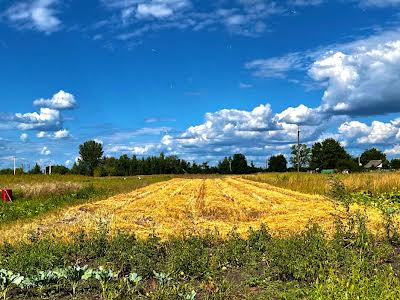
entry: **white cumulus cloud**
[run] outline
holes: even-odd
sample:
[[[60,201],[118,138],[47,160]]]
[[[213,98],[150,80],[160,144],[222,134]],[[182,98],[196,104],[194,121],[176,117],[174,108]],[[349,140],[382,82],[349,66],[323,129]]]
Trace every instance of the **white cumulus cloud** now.
[[[45,146],[41,149],[40,154],[43,155],[47,156],[51,154],[51,151],[48,149],[49,148]]]
[[[64,129],[54,132],[54,138],[57,139],[66,139],[71,137],[71,136],[70,132],[67,129]]]
[[[40,112],[27,113],[21,114],[23,113],[15,113],[14,121],[18,123],[17,128],[24,130],[40,130],[42,131],[57,130],[61,129],[63,123],[61,115],[59,111],[54,109],[46,108],[40,108]]]
[[[369,45],[352,49],[346,53],[342,52],[337,52],[328,54],[314,63],[310,70],[310,74],[315,80],[327,82],[327,87],[323,96],[321,106],[322,110],[334,114],[359,115],[370,115],[400,112],[400,89],[397,88],[400,84],[400,40],[395,40],[385,43],[369,44]]]
[[[60,90],[58,93],[54,94],[52,98],[48,99],[38,99],[33,102],[34,106],[40,107],[44,107],[53,109],[62,110],[71,109],[75,108],[77,103],[76,102],[74,95],[71,94],[63,91],[64,90]]]

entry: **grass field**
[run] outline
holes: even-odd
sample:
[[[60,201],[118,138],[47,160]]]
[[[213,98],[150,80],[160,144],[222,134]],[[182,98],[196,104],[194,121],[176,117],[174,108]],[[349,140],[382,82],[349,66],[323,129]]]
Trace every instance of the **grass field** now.
[[[305,193],[312,194],[325,195],[330,189],[329,180],[333,175],[320,174],[292,173],[264,173],[260,174],[246,176],[246,178],[251,180],[268,183],[272,185]],[[392,192],[400,189],[400,172],[373,172],[369,173],[343,174],[335,174],[334,176],[343,182],[350,192],[357,192],[368,191],[374,194],[378,194],[386,192]]]
[[[0,177],[1,185],[16,189],[16,202],[0,205],[0,296],[9,299],[186,299],[400,299],[400,264],[397,210],[391,207],[390,214],[384,213],[375,205],[351,203],[349,208],[339,200],[343,195],[341,189],[336,200],[327,196],[330,177],[312,174],[259,174],[246,176],[181,176],[173,178],[166,176],[152,176],[139,178],[102,178],[42,176]],[[381,201],[380,194],[390,192],[397,197],[398,173],[385,174],[355,174],[336,177],[343,180],[345,193],[370,191],[375,201]]]

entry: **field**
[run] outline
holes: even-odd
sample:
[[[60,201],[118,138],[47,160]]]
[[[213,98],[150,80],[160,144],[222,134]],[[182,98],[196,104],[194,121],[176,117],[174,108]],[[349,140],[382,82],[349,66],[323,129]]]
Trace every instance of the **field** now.
[[[400,282],[398,278],[400,259],[398,248],[400,241],[397,221],[398,174],[357,174],[336,176],[336,186],[332,186],[332,177],[314,174],[263,174],[243,176],[157,176],[126,178],[47,177],[43,176],[0,177],[1,184],[16,189],[16,202],[0,205],[0,291],[5,298],[26,299],[46,298],[77,299],[315,299],[398,299],[400,295]],[[370,201],[359,202],[360,197]],[[2,268],[11,272],[2,273]]]
[[[332,231],[334,215],[343,215],[343,207],[336,205],[324,196],[310,195],[236,177],[197,179],[177,178],[164,182],[156,183],[129,193],[120,194],[108,199],[80,205],[56,212],[34,221],[26,224],[16,223],[0,231],[1,240],[11,242],[27,239],[30,234],[34,233],[38,236],[55,235],[64,239],[80,230],[93,231],[101,222],[105,222],[114,233],[120,230],[134,233],[143,238],[152,233],[164,238],[189,234],[203,234],[214,229],[225,235],[235,228],[239,234],[245,234],[250,227],[257,228],[262,224],[268,224],[270,230],[276,234],[288,234],[301,231],[310,221],[318,224],[327,231]],[[374,228],[378,228],[380,217],[379,213],[372,209],[368,209],[368,215]]]
[[[247,179],[268,183],[272,185],[311,194],[325,195],[330,189],[329,180],[332,175],[318,174],[309,174],[301,173],[300,175],[296,173],[267,173],[263,174],[259,174],[246,176]],[[371,172],[369,173],[343,174],[334,175],[343,182],[350,192],[357,192],[368,191],[376,195],[381,193],[397,191],[400,187],[400,172]]]

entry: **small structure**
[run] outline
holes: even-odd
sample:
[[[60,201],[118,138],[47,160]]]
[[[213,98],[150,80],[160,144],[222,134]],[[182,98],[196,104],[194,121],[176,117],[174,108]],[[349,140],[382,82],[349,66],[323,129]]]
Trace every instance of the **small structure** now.
[[[336,173],[336,170],[334,169],[323,169],[322,171],[321,169],[321,174],[332,174]]]
[[[383,161],[381,160],[372,160],[368,162],[364,167],[364,168],[369,169],[382,169],[383,167]]]
[[[1,198],[3,202],[12,202],[13,198],[12,190],[8,189],[2,189],[1,192]]]

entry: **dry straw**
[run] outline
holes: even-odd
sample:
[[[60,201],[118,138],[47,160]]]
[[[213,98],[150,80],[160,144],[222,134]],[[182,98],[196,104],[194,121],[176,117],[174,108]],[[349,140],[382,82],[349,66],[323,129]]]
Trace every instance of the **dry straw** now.
[[[0,240],[13,242],[28,238],[33,231],[40,236],[52,235],[67,239],[75,232],[82,230],[91,231],[97,228],[101,219],[109,224],[112,233],[122,229],[134,233],[140,238],[144,238],[154,232],[164,238],[186,234],[201,234],[216,228],[222,235],[226,235],[235,227],[240,234],[245,235],[250,227],[257,228],[263,223],[268,225],[272,232],[278,235],[285,235],[302,230],[310,220],[319,224],[328,232],[332,230],[334,214],[343,215],[344,209],[335,205],[329,200],[323,196],[306,194],[281,188],[264,183],[252,181],[237,177],[228,177],[224,178],[194,179],[177,178],[166,182],[157,183],[140,189],[130,193],[118,195],[102,201],[81,205],[51,214],[29,223],[19,222],[0,231]],[[379,211],[368,209],[369,225],[372,229],[377,230],[380,219]],[[354,205],[351,210],[363,209]]]

